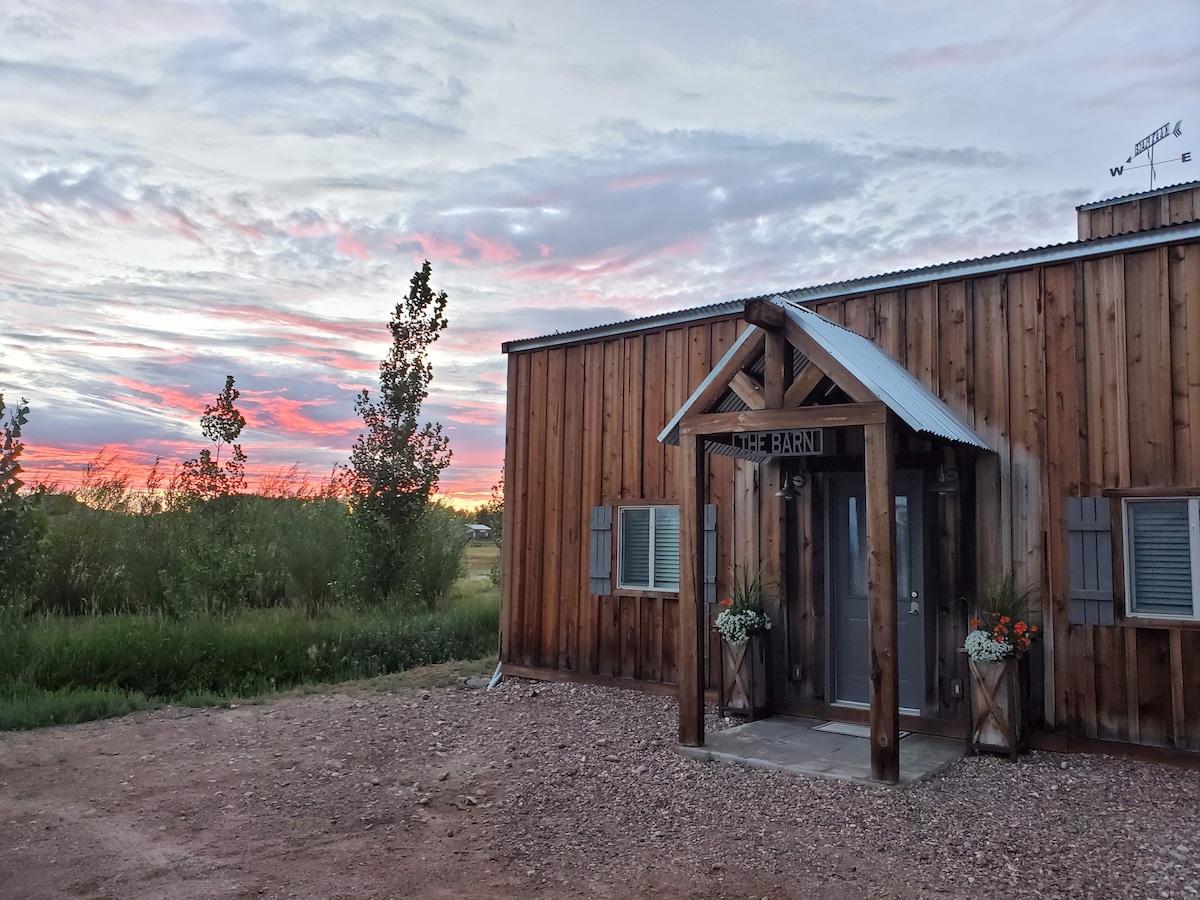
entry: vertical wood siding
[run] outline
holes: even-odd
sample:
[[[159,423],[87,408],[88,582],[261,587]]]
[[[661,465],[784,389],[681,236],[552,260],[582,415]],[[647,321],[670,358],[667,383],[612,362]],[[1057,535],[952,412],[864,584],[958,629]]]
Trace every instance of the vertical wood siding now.
[[[930,609],[936,609],[930,650],[939,715],[961,716],[961,702],[951,695],[966,614],[959,599],[1011,565],[1021,582],[1033,584],[1046,638],[1041,648],[1044,722],[1071,735],[1200,750],[1200,631],[1194,626],[1075,626],[1067,623],[1067,498],[1132,487],[1200,486],[1200,244],[1190,243],[813,303],[814,310],[879,344],[966,420],[998,453],[985,457],[909,439],[899,450],[936,452],[965,475],[958,494],[926,500]],[[510,356],[504,635],[506,662],[673,683],[676,671],[677,605],[674,594],[630,593],[604,598],[589,597],[587,586],[588,516],[592,505],[676,500],[676,448],[658,445],[656,435],[745,326],[727,318]],[[783,565],[788,592],[805,597],[777,637],[780,652],[797,665],[784,676],[801,695],[820,700],[824,696],[825,637],[820,485],[812,479],[787,511],[773,501],[781,471],[716,456],[708,463],[708,500],[718,506],[720,596],[733,565]],[[1133,228],[1133,211],[1107,208],[1090,217],[1088,228]],[[1200,213],[1187,193],[1167,204],[1168,224]],[[842,448],[861,453],[861,442],[847,432]]]

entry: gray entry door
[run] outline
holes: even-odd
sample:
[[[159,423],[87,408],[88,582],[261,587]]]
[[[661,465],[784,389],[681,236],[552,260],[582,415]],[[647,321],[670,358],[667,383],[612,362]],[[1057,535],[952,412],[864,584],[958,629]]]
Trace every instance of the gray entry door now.
[[[867,551],[864,476],[831,476],[829,498],[829,567],[827,574],[830,608],[830,697],[835,703],[864,704],[869,703],[870,665],[867,583]],[[920,479],[917,473],[896,473],[897,587],[899,706],[919,713],[925,693],[923,564]]]

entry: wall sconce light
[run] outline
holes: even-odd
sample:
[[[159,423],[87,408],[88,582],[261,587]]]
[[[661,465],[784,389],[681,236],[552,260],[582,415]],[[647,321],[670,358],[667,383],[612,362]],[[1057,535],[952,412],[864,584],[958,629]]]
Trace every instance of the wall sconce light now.
[[[806,484],[806,476],[802,473],[798,473],[790,476],[784,475],[781,488],[774,495],[788,501],[796,498],[797,494]]]
[[[948,469],[943,465],[939,465],[938,472],[936,478],[929,488],[930,492],[938,494],[946,494],[955,493],[958,489],[958,484],[959,476],[957,470],[952,468]]]

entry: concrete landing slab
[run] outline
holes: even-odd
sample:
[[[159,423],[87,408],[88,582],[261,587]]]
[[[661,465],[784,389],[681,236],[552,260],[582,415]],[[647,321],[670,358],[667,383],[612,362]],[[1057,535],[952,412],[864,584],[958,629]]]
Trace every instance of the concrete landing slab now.
[[[678,752],[689,757],[781,770],[804,776],[849,781],[877,786],[886,786],[871,779],[870,743],[868,738],[814,730],[815,726],[823,724],[825,720],[776,716],[707,735],[703,747],[677,747]],[[909,785],[931,777],[965,754],[966,741],[920,734],[908,734],[900,740],[900,785]]]

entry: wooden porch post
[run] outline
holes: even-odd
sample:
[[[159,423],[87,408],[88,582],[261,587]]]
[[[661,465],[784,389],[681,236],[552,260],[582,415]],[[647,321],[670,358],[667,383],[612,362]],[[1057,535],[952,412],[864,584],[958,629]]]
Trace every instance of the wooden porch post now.
[[[678,600],[679,625],[678,676],[679,742],[686,746],[701,746],[704,742],[704,646],[705,633],[702,623],[704,604],[704,539],[704,438],[683,432],[680,436],[679,492],[680,512],[680,578]]]
[[[872,778],[895,785],[900,780],[899,736],[898,627],[897,617],[895,504],[893,486],[894,446],[893,430],[889,415],[886,423],[865,425],[866,532],[868,551],[868,585],[870,648],[870,728]]]

